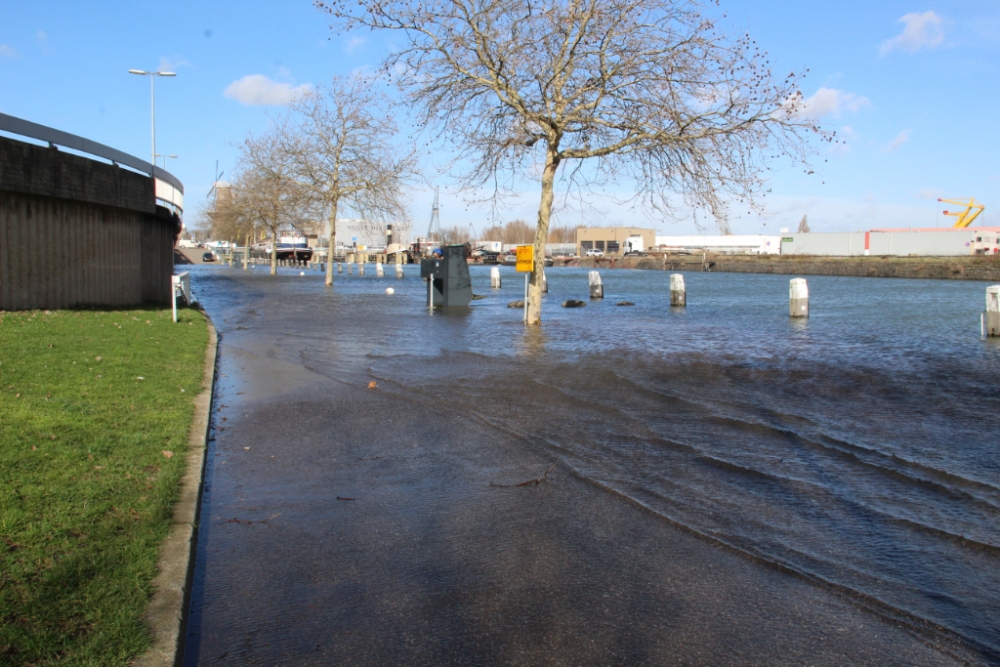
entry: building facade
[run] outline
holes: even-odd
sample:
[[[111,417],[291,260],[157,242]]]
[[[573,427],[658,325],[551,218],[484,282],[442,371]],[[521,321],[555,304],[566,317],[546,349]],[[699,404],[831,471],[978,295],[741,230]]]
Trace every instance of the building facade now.
[[[577,255],[582,256],[589,250],[599,250],[609,255],[615,255],[622,254],[625,242],[628,237],[635,235],[641,236],[643,240],[643,246],[647,249],[653,248],[656,240],[656,233],[654,229],[623,227],[613,228],[577,228],[576,233],[576,249]]]

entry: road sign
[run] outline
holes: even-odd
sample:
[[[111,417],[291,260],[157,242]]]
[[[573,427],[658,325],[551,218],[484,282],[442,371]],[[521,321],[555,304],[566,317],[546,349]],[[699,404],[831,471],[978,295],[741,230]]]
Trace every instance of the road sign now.
[[[516,272],[530,272],[533,268],[533,245],[524,245],[516,247]]]

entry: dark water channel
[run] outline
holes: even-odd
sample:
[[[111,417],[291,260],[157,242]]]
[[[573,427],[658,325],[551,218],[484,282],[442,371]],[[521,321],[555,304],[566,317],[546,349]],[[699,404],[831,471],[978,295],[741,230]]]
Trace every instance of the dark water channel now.
[[[428,314],[415,268],[402,280],[341,275],[331,292],[318,273],[196,267],[192,287],[221,333],[219,374],[185,665],[459,665],[1000,664],[1000,344],[978,338],[986,284],[972,282],[810,277],[811,317],[805,322],[787,318],[788,276],[687,273],[688,308],[669,308],[669,275],[654,271],[604,271],[605,299],[574,310],[558,307],[566,298],[587,298],[586,270],[551,268],[542,328],[526,330],[507,303],[523,294],[522,278],[505,268],[503,290],[490,290],[487,269],[473,266],[474,290],[487,296],[465,312]]]

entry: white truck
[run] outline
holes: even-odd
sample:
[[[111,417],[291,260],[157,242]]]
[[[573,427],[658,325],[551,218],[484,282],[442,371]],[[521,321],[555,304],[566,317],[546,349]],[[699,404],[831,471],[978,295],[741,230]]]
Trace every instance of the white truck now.
[[[643,239],[641,235],[630,235],[625,241],[623,245],[623,255],[638,255],[645,254],[645,249]]]

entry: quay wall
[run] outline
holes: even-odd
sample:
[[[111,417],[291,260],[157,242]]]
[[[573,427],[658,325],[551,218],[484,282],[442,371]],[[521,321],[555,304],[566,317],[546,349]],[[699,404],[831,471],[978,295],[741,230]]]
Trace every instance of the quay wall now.
[[[1000,258],[994,256],[930,257],[859,257],[843,258],[804,256],[707,255],[704,260],[700,254],[691,256],[673,255],[605,259],[597,258],[583,258],[570,261],[565,265],[595,268],[633,268],[653,270],[734,272],[739,273],[764,273],[790,275],[815,275],[936,279],[1000,281]]]

